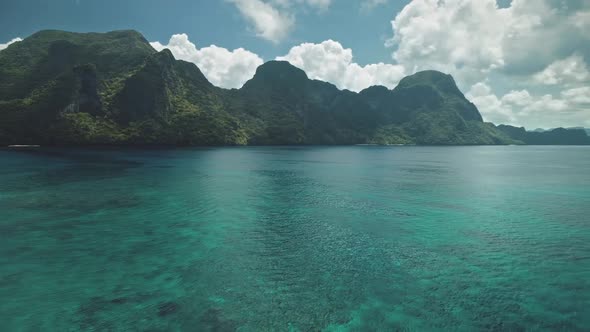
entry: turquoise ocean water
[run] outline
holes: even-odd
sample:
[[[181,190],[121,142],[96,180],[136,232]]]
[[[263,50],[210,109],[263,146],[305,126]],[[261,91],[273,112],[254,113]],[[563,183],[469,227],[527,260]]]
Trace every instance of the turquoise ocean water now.
[[[585,147],[364,147],[266,147],[154,150],[118,150],[44,149],[27,152],[0,150],[0,331],[406,331],[545,330],[576,331],[590,330],[590,149]]]

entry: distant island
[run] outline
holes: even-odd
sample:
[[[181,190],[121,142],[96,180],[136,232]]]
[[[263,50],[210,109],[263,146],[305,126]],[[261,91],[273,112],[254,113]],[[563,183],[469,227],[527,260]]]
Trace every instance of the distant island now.
[[[259,66],[254,77],[240,89],[227,90],[212,85],[195,64],[175,59],[168,49],[157,53],[140,33],[133,31],[117,31],[106,33],[76,33],[49,30],[38,32],[0,52],[0,145],[126,145],[149,144],[211,146],[216,145],[397,144],[439,145],[540,144],[590,144],[590,139],[583,128],[530,131],[521,128],[484,122],[476,106],[467,100],[451,76],[435,71],[424,71],[405,77],[393,91],[378,85],[357,93],[338,89],[332,84],[308,78],[305,72],[285,62],[271,61]]]

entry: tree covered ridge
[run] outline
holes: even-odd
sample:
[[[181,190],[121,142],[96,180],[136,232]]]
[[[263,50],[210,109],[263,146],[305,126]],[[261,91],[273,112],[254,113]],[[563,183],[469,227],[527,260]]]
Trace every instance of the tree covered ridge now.
[[[106,33],[75,33],[52,30],[38,32],[0,52],[0,144],[52,144],[63,145],[86,144],[163,144],[186,145],[311,144],[517,144],[528,143],[523,135],[484,122],[477,108],[463,96],[451,76],[435,71],[420,72],[402,79],[396,88],[371,87],[358,93],[337,89],[333,84],[309,79],[305,72],[285,62],[271,61],[259,67],[254,77],[240,89],[227,90],[213,86],[195,64],[174,59],[169,49],[157,53],[140,33],[133,31],[117,31]]]

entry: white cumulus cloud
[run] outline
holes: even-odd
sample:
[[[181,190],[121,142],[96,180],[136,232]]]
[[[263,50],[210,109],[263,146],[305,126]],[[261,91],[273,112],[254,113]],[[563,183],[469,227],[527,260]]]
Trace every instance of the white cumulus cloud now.
[[[505,104],[519,106],[524,106],[529,105],[532,101],[532,97],[528,91],[526,90],[513,90],[501,97],[501,102]]]
[[[463,87],[467,87],[478,81],[484,80],[491,71],[502,71],[506,74],[529,75],[542,69],[554,61],[590,42],[588,33],[582,30],[587,25],[585,12],[570,12],[564,1],[540,0],[513,0],[508,8],[500,8],[495,0],[414,0],[404,7],[392,22],[394,35],[388,42],[389,46],[396,47],[393,57],[397,62],[406,66],[410,72],[430,68],[452,73]]]
[[[499,98],[485,82],[479,82],[474,84],[466,95],[478,108],[485,120],[500,124],[509,124],[528,127],[526,129],[543,128],[550,128],[558,126],[570,127],[577,126],[590,126],[590,111],[588,107],[590,102],[590,88],[586,87],[569,89],[561,92],[557,98],[553,94],[532,95],[526,90],[513,90]]]
[[[568,100],[573,103],[576,103],[582,105],[586,105],[588,108],[587,112],[590,117],[590,86],[585,86],[583,87],[574,88],[562,91],[561,94],[563,98]]]
[[[191,42],[186,34],[175,34],[170,39],[168,44],[164,45],[159,42],[154,42],[150,43],[155,49],[159,51],[165,48],[169,49],[177,59],[195,63],[211,83],[217,86],[225,88],[239,88],[249,79],[254,75],[256,68],[262,64],[263,60],[256,54],[241,48],[231,51],[224,48],[213,45],[199,49]]]
[[[354,91],[359,91],[373,85],[382,85],[391,88],[395,87],[399,81],[404,75],[404,67],[397,65],[379,63],[362,66],[357,63],[353,62],[353,57],[352,50],[348,48],[344,48],[340,43],[332,40],[327,40],[319,44],[309,43],[304,43],[294,47],[285,56],[277,57],[277,60],[285,60],[302,69],[307,73],[310,78],[330,82],[342,89],[348,89]]]
[[[22,39],[17,37],[11,40],[4,44],[0,43],[0,50],[6,49],[9,45],[13,44],[13,43],[22,41]]]
[[[260,37],[274,43],[278,43],[285,38],[292,28],[295,22],[295,18],[291,13],[277,9],[271,3],[260,0],[229,0],[234,3],[240,12],[244,17],[252,26],[256,34]]]
[[[517,120],[510,105],[508,105],[496,96],[488,84],[484,82],[479,82],[474,84],[466,95],[466,97],[476,105],[485,121],[487,121],[499,124],[517,124]]]
[[[258,36],[274,43],[278,43],[284,40],[294,27],[296,20],[296,13],[301,10],[322,13],[327,11],[332,4],[332,0],[225,0],[234,4],[242,15],[249,23],[251,27]]]
[[[299,0],[299,2],[303,2],[312,7],[313,7],[317,8],[321,10],[325,10],[329,8],[331,4],[332,0]]]
[[[552,63],[543,70],[533,75],[533,79],[536,83],[549,85],[562,84],[574,84],[590,80],[590,73],[583,57],[577,53],[564,59],[558,60]]]
[[[502,40],[504,33],[505,25],[498,22],[505,22],[509,17],[508,10],[498,9],[495,0],[479,0],[475,1],[453,0],[444,1],[432,0],[416,0],[405,6],[392,22],[394,36],[387,44],[398,47],[393,54],[393,58],[413,72],[425,69],[434,69],[453,74],[460,82],[477,80],[483,77],[492,69],[502,67],[504,63]]]
[[[361,10],[366,12],[374,9],[379,6],[386,4],[389,1],[387,0],[362,0],[361,3]]]

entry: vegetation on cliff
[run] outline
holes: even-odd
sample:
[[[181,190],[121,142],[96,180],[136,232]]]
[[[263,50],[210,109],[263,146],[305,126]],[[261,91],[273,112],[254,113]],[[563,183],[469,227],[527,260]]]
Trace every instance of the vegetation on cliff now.
[[[309,79],[303,71],[286,62],[270,61],[259,67],[254,77],[240,89],[226,90],[213,86],[194,64],[174,59],[170,50],[156,52],[142,35],[134,31],[118,31],[106,33],[74,33],[50,30],[38,32],[0,52],[0,144],[163,144],[186,145],[310,144],[521,144],[541,141],[484,122],[476,107],[464,97],[451,76],[435,71],[424,71],[405,78],[392,90],[382,87],[371,87],[358,93],[339,90],[331,84]]]

